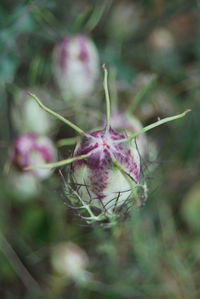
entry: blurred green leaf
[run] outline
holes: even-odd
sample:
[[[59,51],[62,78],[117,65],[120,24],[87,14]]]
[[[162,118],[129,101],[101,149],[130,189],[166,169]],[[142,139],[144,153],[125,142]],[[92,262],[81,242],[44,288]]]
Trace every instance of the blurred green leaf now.
[[[198,233],[200,232],[200,216],[199,218],[200,212],[200,183],[197,183],[190,189],[188,193],[183,200],[182,209],[181,208],[182,216],[187,223],[189,227],[193,230]]]

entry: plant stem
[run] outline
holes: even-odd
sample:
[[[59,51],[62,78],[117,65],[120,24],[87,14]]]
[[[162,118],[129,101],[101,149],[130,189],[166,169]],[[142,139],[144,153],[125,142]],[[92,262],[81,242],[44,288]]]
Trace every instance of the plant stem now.
[[[82,160],[88,157],[89,156],[85,154],[85,155],[76,156],[72,158],[67,159],[56,162],[43,164],[39,165],[32,165],[25,168],[23,169],[25,170],[29,170],[37,168],[45,169],[49,169],[62,166],[69,164],[75,161]]]
[[[61,139],[58,141],[57,142],[57,146],[59,147],[73,145],[77,143],[79,139],[77,137],[73,137],[71,138],[67,138]]]
[[[173,116],[162,119],[156,122],[145,127],[141,130],[129,137],[128,140],[131,141],[136,137],[156,127],[168,122],[184,117],[187,113],[191,111],[192,110],[188,109],[186,111],[180,114]]]
[[[19,257],[11,245],[3,234],[4,233],[0,232],[0,244],[1,242],[0,250],[2,250],[2,251],[7,258],[9,263],[11,264],[15,271],[19,276],[21,280],[26,287],[29,291],[31,294],[35,289],[40,295],[41,293],[41,289],[39,283],[35,280],[27,269],[24,265]]]
[[[68,125],[78,133],[81,135],[87,135],[83,130],[74,124],[70,121],[65,118],[52,110],[47,107],[40,101],[36,95],[29,92],[28,93],[37,103],[41,108],[47,112],[63,122]]]
[[[96,5],[96,7],[94,7],[94,9],[88,21],[85,26],[85,30],[88,32],[91,32],[97,25],[100,21],[106,8],[108,7],[108,3],[106,1],[100,5]]]
[[[106,100],[106,129],[107,131],[110,127],[110,100],[108,88],[108,72],[105,66],[105,65],[104,63],[102,67],[104,71],[104,88]]]

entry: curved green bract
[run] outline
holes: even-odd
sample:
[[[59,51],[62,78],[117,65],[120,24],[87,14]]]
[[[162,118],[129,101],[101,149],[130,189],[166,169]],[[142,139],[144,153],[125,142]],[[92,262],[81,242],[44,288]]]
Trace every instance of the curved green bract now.
[[[88,155],[82,155],[80,156],[76,156],[72,158],[67,159],[52,163],[48,163],[39,165],[32,165],[25,168],[23,169],[25,170],[29,170],[37,168],[46,169],[50,169],[66,165],[74,162],[75,161],[82,160],[88,157]]]

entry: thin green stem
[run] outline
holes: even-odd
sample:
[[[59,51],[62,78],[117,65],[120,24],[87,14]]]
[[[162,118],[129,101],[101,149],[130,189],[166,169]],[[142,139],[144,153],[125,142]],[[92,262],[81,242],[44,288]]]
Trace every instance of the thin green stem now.
[[[81,217],[88,221],[89,224],[89,222],[91,223],[95,221],[100,221],[101,219],[101,214],[97,216],[93,213],[90,207],[90,206],[89,202],[88,205],[81,197],[77,191],[73,190],[71,186],[69,184],[69,187],[72,193],[74,193],[76,196],[80,201],[82,205],[82,206],[78,208],[81,208],[87,210],[87,211],[90,216],[88,217],[83,216]],[[61,172],[60,171],[61,176],[63,176]]]
[[[136,137],[156,127],[168,122],[184,117],[187,113],[191,111],[192,110],[188,109],[186,111],[180,114],[173,116],[162,119],[156,122],[145,127],[141,130],[129,137],[128,140],[131,141]],[[124,141],[126,141],[125,138]],[[123,143],[123,140],[122,141]]]
[[[0,245],[1,243],[0,249],[6,257],[8,261],[14,269],[15,271],[18,275],[21,280],[27,288],[31,294],[35,289],[38,293],[42,294],[40,293],[42,292],[40,286],[36,280],[35,280],[27,269],[24,265],[19,257],[11,245],[3,234],[4,233],[0,232]]]
[[[96,218],[96,216],[95,216],[90,208],[90,205],[85,203],[82,199],[81,196],[79,196],[77,192],[75,192],[78,197],[80,201],[83,206],[83,208],[85,208],[88,212],[90,216],[90,218],[95,220]]]
[[[188,109],[186,111],[182,113],[175,116],[165,118],[154,123],[145,127],[141,130],[137,132],[128,138],[121,139],[114,141],[112,141],[116,144],[126,142],[130,142],[136,137],[154,128],[155,127],[159,126],[165,123],[178,119],[183,117],[192,110]]]
[[[103,64],[103,67],[102,65],[104,72],[104,88],[106,100],[106,130],[110,128],[110,100],[108,88],[108,72],[105,66],[105,64]]]
[[[130,105],[128,109],[129,114],[130,113],[133,113],[141,101],[145,98],[149,91],[152,87],[157,79],[157,75],[153,74],[151,79],[147,84],[146,86],[145,86],[141,89],[139,91],[136,95],[134,99]]]
[[[91,16],[85,26],[85,30],[91,32],[97,25],[101,19],[105,10],[106,9],[108,5],[106,1],[103,3],[100,4],[102,5],[97,5],[94,9],[91,15]]]
[[[87,135],[84,131],[70,121],[66,119],[62,116],[45,106],[38,98],[36,95],[29,92],[28,93],[37,103],[41,108],[47,112],[63,122],[69,126],[73,129],[78,133],[82,135]]]
[[[67,138],[61,139],[57,142],[57,146],[59,147],[73,145],[77,143],[79,139],[80,138],[75,137],[71,137],[73,138]]]
[[[75,161],[82,160],[88,157],[88,155],[79,155],[81,156],[77,156],[67,159],[52,163],[48,163],[39,165],[31,165],[23,169],[25,170],[29,170],[37,168],[46,169],[51,169],[57,167],[63,166],[71,163]]]

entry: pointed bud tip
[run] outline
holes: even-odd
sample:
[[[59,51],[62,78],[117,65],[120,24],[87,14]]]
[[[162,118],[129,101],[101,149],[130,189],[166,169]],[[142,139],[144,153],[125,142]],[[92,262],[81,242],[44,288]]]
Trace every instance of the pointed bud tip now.
[[[32,96],[32,93],[30,91],[26,91],[26,93],[30,96]]]
[[[188,109],[184,112],[184,116],[185,115],[193,110],[189,109]]]
[[[35,99],[36,95],[29,91],[26,92],[28,96],[29,95],[31,98]]]
[[[102,65],[102,68],[104,71],[108,71],[107,70],[105,63]]]

